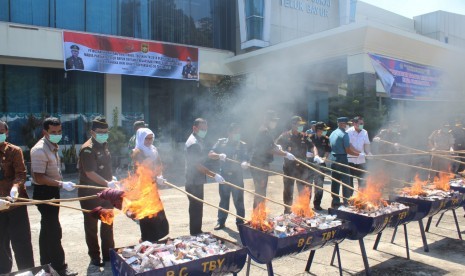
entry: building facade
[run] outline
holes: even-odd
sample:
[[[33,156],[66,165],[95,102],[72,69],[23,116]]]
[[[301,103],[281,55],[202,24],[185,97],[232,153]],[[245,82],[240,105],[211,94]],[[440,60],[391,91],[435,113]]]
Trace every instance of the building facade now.
[[[217,106],[216,98],[212,97],[212,88],[226,76],[245,76],[245,85],[235,92],[235,104],[227,107],[229,112],[251,118],[259,117],[264,108],[273,107],[285,118],[299,113],[309,120],[328,120],[328,104],[330,97],[343,94],[353,80],[362,81],[366,87],[376,89],[380,101],[387,96],[371,63],[369,52],[428,66],[463,72],[465,41],[465,16],[439,11],[410,19],[355,0],[94,0],[0,0],[0,117],[10,124],[10,140],[16,144],[26,146],[40,134],[34,120],[48,114],[60,117],[64,123],[65,142],[80,144],[89,136],[86,132],[89,122],[94,116],[104,114],[111,123],[115,111],[118,115],[118,123],[130,133],[132,121],[145,119],[163,143],[181,142],[186,138],[195,117],[206,116]],[[188,81],[139,76],[120,75],[64,70],[62,30],[155,41],[164,43],[190,46],[199,48],[199,81]],[[447,89],[463,92],[465,87],[463,78],[452,78]],[[33,128],[37,131],[30,135]]]

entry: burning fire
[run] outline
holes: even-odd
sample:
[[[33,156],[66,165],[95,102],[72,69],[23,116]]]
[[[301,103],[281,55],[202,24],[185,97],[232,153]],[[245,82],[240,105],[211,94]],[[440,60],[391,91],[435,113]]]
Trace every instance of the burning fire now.
[[[265,232],[271,230],[273,226],[271,222],[269,222],[267,218],[268,218],[269,211],[267,207],[266,206],[265,201],[262,202],[261,201],[253,211],[250,224],[251,227]]]
[[[410,187],[404,188],[403,191],[404,192],[411,196],[415,196],[417,195],[422,196],[426,196],[427,194],[423,187],[425,187],[427,183],[427,181],[422,181],[417,174],[414,179],[414,184]]]
[[[157,174],[157,172],[153,170],[148,166],[144,164],[138,165],[136,173],[123,180],[122,183],[124,191],[122,212],[131,214],[133,218],[140,219],[148,217],[150,218],[155,216],[164,209],[163,204],[160,199],[157,187],[153,180]]]
[[[385,184],[387,180],[381,177],[377,176],[379,181],[380,182],[376,182],[372,176],[369,176],[366,181],[366,188],[360,188],[358,193],[350,198],[349,199],[349,205],[353,206],[357,209],[360,210],[373,211],[381,207],[385,207],[388,205],[386,201],[381,198],[382,194],[382,189]]]
[[[434,180],[434,184],[436,189],[444,191],[449,191],[450,189],[450,185],[449,183],[453,176],[451,173],[444,172],[440,172],[439,174],[439,178],[435,177]]]
[[[114,214],[113,209],[102,209],[99,213],[99,217],[102,222],[109,225],[112,225],[114,220]]]
[[[309,187],[305,187],[294,202],[291,209],[294,214],[300,217],[303,217],[310,218],[314,216],[314,212],[313,211],[310,207],[310,201],[311,195]]]

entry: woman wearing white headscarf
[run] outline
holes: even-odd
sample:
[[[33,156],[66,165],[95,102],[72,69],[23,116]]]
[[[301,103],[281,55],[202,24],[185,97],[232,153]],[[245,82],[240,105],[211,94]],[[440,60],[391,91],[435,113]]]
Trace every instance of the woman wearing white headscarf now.
[[[154,134],[149,128],[139,128],[136,133],[136,144],[131,156],[135,165],[136,170],[137,172],[137,166],[143,164],[153,170],[153,175],[157,175],[156,183],[161,184],[164,180],[162,174],[162,164],[157,149],[153,144],[154,138]],[[163,209],[155,216],[151,218],[145,218],[140,220],[141,240],[146,241],[155,242],[166,236],[169,232],[169,224]]]

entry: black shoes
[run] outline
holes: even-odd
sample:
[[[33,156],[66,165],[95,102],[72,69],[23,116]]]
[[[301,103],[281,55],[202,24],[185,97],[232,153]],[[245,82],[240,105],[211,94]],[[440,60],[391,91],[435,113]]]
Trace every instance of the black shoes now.
[[[98,267],[103,267],[105,265],[104,262],[101,262],[100,259],[91,259],[90,264]]]
[[[320,211],[324,209],[319,205],[314,205],[314,209],[318,211]]]
[[[73,276],[78,275],[78,273],[70,270],[67,268],[64,269],[59,271],[57,271],[60,276]]]
[[[219,230],[225,228],[225,224],[218,223],[214,228],[214,230]]]

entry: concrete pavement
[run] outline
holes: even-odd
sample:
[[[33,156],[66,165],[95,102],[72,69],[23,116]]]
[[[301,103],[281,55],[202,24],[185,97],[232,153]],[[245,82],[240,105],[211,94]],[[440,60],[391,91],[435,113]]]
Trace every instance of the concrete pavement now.
[[[458,239],[452,215],[449,211],[444,217],[438,228],[433,225],[427,236],[430,252],[426,254],[423,250],[418,224],[414,222],[408,224],[408,229],[411,260],[406,259],[405,245],[403,230],[399,229],[395,243],[391,244],[392,229],[385,230],[377,251],[371,250],[376,236],[366,236],[365,243],[373,275],[462,275],[465,270],[465,242]],[[82,214],[78,211],[61,208],[60,217],[63,233],[62,242],[70,269],[77,271],[81,275],[112,275],[109,266],[102,268],[90,266],[84,237],[83,220]],[[173,189],[163,189],[161,195],[170,225],[170,238],[188,234],[188,201],[185,195]],[[364,269],[358,241],[344,240],[340,246],[344,275],[363,275]],[[114,229],[116,248],[137,244],[140,233],[138,225],[121,213],[115,217]],[[214,231],[218,211],[208,206],[204,206],[203,231],[210,231],[214,234],[241,243],[235,224],[235,219],[230,216],[227,221],[227,228],[219,231]],[[309,251],[295,255],[275,260],[273,264],[275,275],[307,275],[304,270]],[[329,265],[333,247],[326,247],[317,250],[311,270],[313,275],[338,275],[338,268]],[[39,257],[38,236],[40,229],[40,215],[35,206],[28,207],[31,226],[35,262],[39,266]],[[282,202],[282,176],[271,176],[268,186],[268,196]],[[205,200],[217,205],[219,201],[218,184],[210,183],[205,185]],[[266,266],[252,262],[250,275],[258,276],[267,275]],[[249,218],[252,210],[253,195],[246,193],[245,197],[246,217]],[[275,216],[283,213],[283,207],[269,202],[270,215]],[[168,181],[178,184],[183,185],[183,173],[170,175]],[[457,209],[460,226],[465,229],[464,209]],[[322,207],[326,209],[330,206],[330,195],[325,193],[323,199]],[[253,190],[253,184],[251,178],[246,178],[245,185],[247,189]],[[62,191],[63,197],[76,197],[76,191],[70,192]],[[63,203],[79,208],[79,202]],[[330,188],[330,182],[325,182],[325,188]],[[239,275],[245,275],[245,266],[244,268]],[[231,201],[230,210],[235,211]],[[73,180],[73,176],[69,176],[67,180]],[[31,196],[32,189],[27,189]]]

